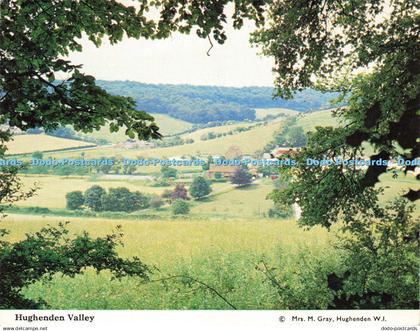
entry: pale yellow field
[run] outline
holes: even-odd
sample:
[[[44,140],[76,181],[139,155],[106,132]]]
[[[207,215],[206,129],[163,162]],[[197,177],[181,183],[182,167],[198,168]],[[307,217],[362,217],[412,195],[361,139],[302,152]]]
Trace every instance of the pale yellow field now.
[[[71,218],[70,225],[71,232],[80,233],[85,230],[95,236],[101,236],[109,233],[120,223],[124,233],[124,247],[119,250],[123,256],[139,256],[147,263],[159,265],[170,265],[181,260],[188,262],[195,256],[205,256],[210,253],[221,253],[250,251],[256,254],[274,252],[277,246],[295,246],[306,245],[310,247],[326,246],[332,237],[326,230],[316,227],[309,231],[304,231],[298,227],[295,221],[269,221],[261,219],[257,221],[244,221],[236,219],[225,221],[184,221],[180,220],[172,221],[141,221]],[[67,217],[50,217],[19,215],[9,215],[1,224],[3,228],[10,229],[12,233],[5,238],[11,241],[22,239],[25,233],[35,231],[48,224],[55,225],[60,221],[65,222]]]
[[[55,150],[59,149],[74,148],[84,147],[91,146],[95,146],[95,144],[85,142],[76,140],[67,139],[45,135],[46,134],[28,134],[26,135],[20,135],[14,136],[12,141],[7,144],[8,151],[7,152],[8,155],[19,154],[32,153],[36,151],[42,151],[40,152]]]

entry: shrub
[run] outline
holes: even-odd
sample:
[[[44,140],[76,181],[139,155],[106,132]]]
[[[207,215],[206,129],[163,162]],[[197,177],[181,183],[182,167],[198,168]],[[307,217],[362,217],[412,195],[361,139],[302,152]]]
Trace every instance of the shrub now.
[[[81,191],[73,191],[66,194],[66,202],[67,200],[66,207],[67,209],[74,210],[81,209],[85,201],[83,194]]]
[[[137,192],[130,192],[129,198],[128,200],[128,204],[130,204],[128,211],[132,211],[144,209],[148,208],[150,205],[150,197],[141,193],[142,192],[135,191]]]
[[[172,205],[172,211],[173,215],[185,215],[189,213],[190,209],[189,204],[183,200],[179,199],[180,200],[176,200]]]

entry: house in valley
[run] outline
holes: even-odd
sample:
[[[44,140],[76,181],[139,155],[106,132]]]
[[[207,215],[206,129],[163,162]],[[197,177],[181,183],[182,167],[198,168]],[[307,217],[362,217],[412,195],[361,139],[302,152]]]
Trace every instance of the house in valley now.
[[[239,167],[240,166],[232,166],[222,165],[210,164],[209,169],[207,172],[207,177],[210,179],[216,179],[218,175],[215,174],[220,173],[220,178],[230,178],[235,172]]]

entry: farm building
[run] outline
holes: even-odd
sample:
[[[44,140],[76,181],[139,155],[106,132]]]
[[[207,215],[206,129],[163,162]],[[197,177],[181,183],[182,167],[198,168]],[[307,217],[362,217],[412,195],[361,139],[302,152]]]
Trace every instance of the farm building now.
[[[239,167],[237,166],[228,166],[220,165],[210,164],[209,170],[207,172],[207,177],[211,179],[217,178],[215,177],[216,173],[220,173],[222,178],[230,178]]]

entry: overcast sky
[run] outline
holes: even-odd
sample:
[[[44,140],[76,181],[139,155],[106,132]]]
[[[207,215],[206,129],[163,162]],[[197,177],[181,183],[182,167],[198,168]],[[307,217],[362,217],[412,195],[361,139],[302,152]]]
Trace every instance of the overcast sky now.
[[[176,34],[171,39],[150,41],[145,40],[125,39],[112,47],[106,39],[100,48],[96,48],[88,39],[82,41],[83,51],[70,54],[70,58],[74,63],[83,64],[83,71],[94,76],[98,79],[111,80],[131,80],[148,83],[160,83],[206,85],[239,86],[273,86],[272,59],[258,55],[259,49],[250,47],[249,34],[253,27],[247,26],[240,30],[228,29],[228,39],[222,46],[213,41],[214,46],[208,57],[206,53],[210,46],[208,40],[199,38],[195,34],[187,35]]]

